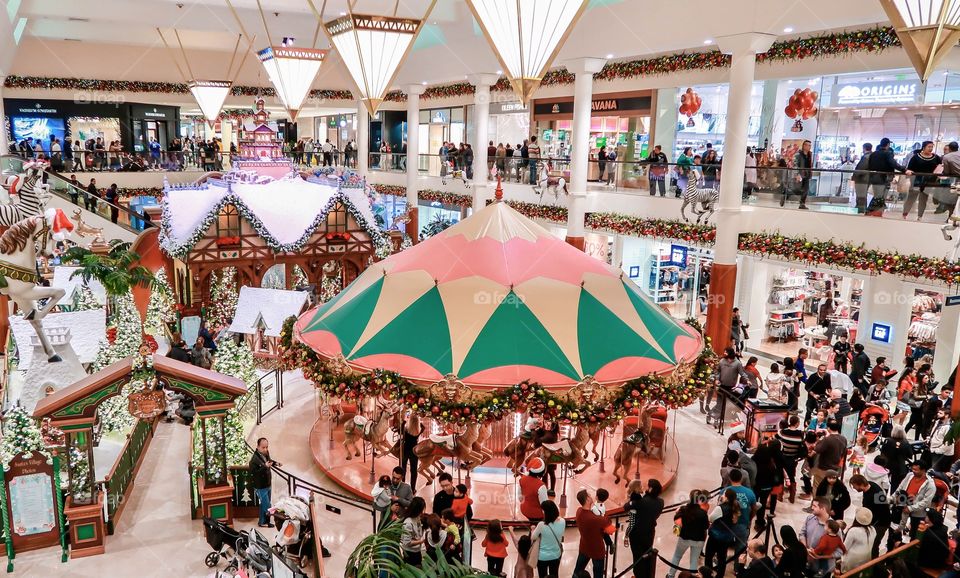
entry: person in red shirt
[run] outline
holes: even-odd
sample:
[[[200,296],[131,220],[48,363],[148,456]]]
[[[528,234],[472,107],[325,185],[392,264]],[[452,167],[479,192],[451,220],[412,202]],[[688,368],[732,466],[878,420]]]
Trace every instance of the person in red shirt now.
[[[529,521],[541,521],[545,517],[540,504],[547,500],[547,488],[541,478],[546,469],[544,461],[538,457],[533,457],[526,462],[527,473],[520,478],[519,485],[521,496],[520,511]]]
[[[821,537],[816,547],[809,550],[810,556],[822,574],[831,573],[835,563],[835,556],[837,549],[846,554],[847,550],[839,534],[840,526],[836,520],[831,519],[826,522],[826,531]]]
[[[585,571],[588,561],[592,562],[593,570],[593,578],[603,578],[607,550],[604,540],[604,535],[613,535],[615,527],[606,516],[600,516],[591,511],[595,500],[586,489],[577,492],[577,499],[580,506],[576,515],[576,523],[580,534],[579,553],[573,574],[575,576],[579,576]]]

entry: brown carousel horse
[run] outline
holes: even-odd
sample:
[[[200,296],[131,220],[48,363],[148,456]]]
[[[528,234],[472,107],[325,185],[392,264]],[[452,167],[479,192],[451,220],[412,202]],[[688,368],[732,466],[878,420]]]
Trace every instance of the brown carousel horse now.
[[[546,464],[568,464],[573,468],[575,473],[582,473],[590,464],[586,458],[586,447],[591,437],[591,427],[578,427],[576,432],[572,438],[561,440],[555,443],[544,443],[538,451]]]
[[[418,473],[427,480],[427,484],[431,483],[441,469],[439,462],[443,457],[455,457],[470,470],[484,461],[484,454],[473,449],[480,436],[481,425],[475,422],[467,425],[462,433],[456,433],[444,435],[432,435],[417,444],[413,450],[419,461]]]
[[[344,439],[343,444],[347,452],[347,460],[352,459],[351,448],[354,456],[359,457],[360,453],[358,442],[362,440],[371,444],[375,455],[388,453],[391,448],[386,439],[391,423],[397,412],[397,404],[388,405],[378,400],[376,404],[377,413],[375,419],[369,419],[359,414],[344,423]]]
[[[505,445],[503,451],[503,455],[508,458],[506,467],[512,470],[515,476],[519,474],[519,469],[523,464],[529,452],[534,449],[534,432],[540,425],[540,418],[530,417],[522,433]]]
[[[485,422],[480,426],[477,439],[473,443],[472,449],[482,456],[482,460],[477,464],[474,465],[474,467],[481,465],[485,463],[493,458],[493,452],[485,448],[484,445],[488,439],[489,440],[492,435],[492,428],[490,423]]]
[[[615,466],[613,472],[616,484],[620,484],[621,473],[628,483],[631,478],[631,471],[635,459],[639,459],[640,454],[649,455],[649,450],[647,444],[652,427],[651,415],[657,406],[650,404],[640,409],[637,421],[638,425],[631,425],[625,422],[623,426],[623,438],[620,445],[615,454],[614,458]]]

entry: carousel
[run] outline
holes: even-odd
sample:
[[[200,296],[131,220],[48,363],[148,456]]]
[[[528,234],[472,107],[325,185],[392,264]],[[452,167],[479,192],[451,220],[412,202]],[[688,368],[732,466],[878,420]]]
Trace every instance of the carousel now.
[[[348,491],[368,498],[376,480],[401,463],[416,469],[418,493],[444,471],[469,486],[478,519],[520,520],[518,477],[526,474],[526,463],[545,463],[544,482],[553,487],[563,514],[573,518],[578,505],[573,497],[580,488],[608,488],[611,506],[624,503],[627,481],[655,477],[667,486],[675,477],[680,457],[668,425],[668,410],[689,405],[701,394],[711,376],[713,357],[698,328],[676,321],[657,306],[624,273],[570,246],[499,200],[424,242],[372,265],[332,300],[286,323],[280,363],[287,369],[300,368],[322,393],[324,408],[311,433],[311,449],[317,466]]]

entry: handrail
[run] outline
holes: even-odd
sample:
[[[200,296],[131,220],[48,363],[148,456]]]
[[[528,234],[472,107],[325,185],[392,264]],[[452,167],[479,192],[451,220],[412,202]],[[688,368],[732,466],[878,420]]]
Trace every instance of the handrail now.
[[[317,494],[312,494],[310,501],[311,524],[313,525],[313,544],[314,554],[313,558],[315,563],[315,574],[316,578],[326,578],[323,557],[323,547],[320,532],[318,532],[317,523],[319,516],[319,505],[316,499]]]
[[[888,559],[897,557],[908,550],[919,545],[920,541],[917,539],[891,550],[876,558],[870,560],[864,564],[841,574],[839,578],[854,578],[864,571],[875,566]]]

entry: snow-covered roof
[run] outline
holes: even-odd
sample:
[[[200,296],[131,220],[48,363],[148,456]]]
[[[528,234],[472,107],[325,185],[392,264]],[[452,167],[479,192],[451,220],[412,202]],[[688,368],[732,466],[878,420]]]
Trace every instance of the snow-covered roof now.
[[[202,233],[212,224],[212,219],[227,202],[236,205],[241,215],[248,213],[262,224],[267,241],[278,250],[289,250],[283,247],[297,244],[313,233],[320,217],[324,217],[337,199],[350,205],[348,209],[365,222],[372,236],[380,234],[370,204],[363,187],[340,187],[338,179],[315,179],[305,180],[297,174],[262,184],[211,180],[202,185],[166,187],[163,216],[163,246],[170,253],[178,256],[190,248],[198,238],[198,230]]]
[[[54,275],[50,286],[56,288],[61,288],[65,290],[65,294],[58,303],[58,305],[72,305],[73,301],[74,293],[80,291],[84,281],[78,276],[71,279],[71,275],[80,268],[79,267],[65,266],[57,266],[54,270]],[[107,299],[106,290],[99,281],[95,279],[91,279],[88,285],[98,303],[102,305],[106,303]]]
[[[101,343],[106,337],[106,319],[105,310],[101,308],[74,312],[51,313],[45,316],[42,322],[44,328],[66,327],[70,329],[71,338],[70,343],[81,363],[93,363]],[[24,368],[29,367],[34,350],[32,339],[36,334],[30,322],[23,319],[22,314],[10,318],[11,329],[19,352],[19,367]]]
[[[299,315],[307,303],[308,293],[301,291],[294,291],[243,286],[240,291],[237,305],[232,324],[229,329],[233,333],[252,334],[257,333],[257,324],[262,319],[265,336],[279,337],[284,321],[291,316]]]

